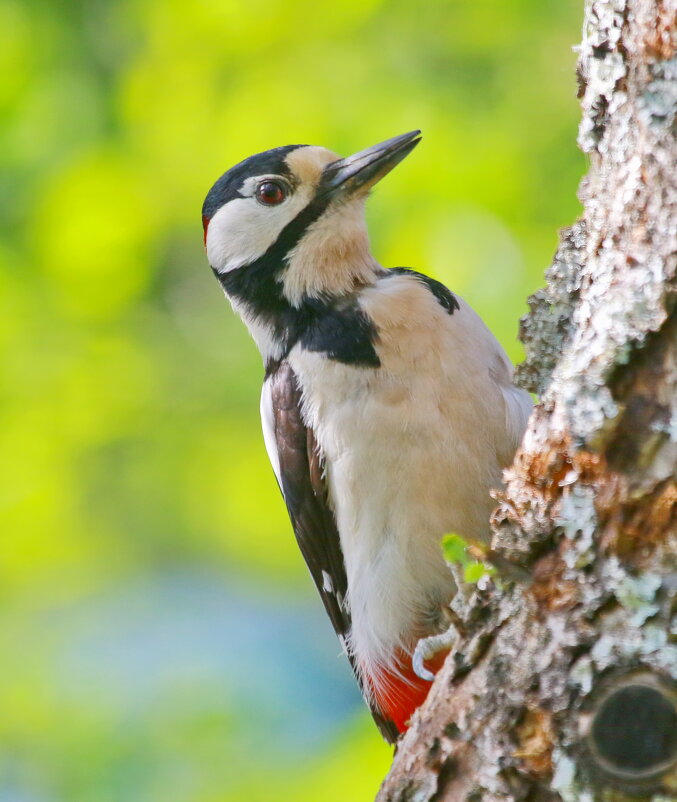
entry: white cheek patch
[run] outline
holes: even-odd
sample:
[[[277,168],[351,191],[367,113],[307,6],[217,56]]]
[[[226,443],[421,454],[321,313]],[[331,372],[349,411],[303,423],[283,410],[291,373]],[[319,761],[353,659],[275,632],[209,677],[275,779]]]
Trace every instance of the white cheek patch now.
[[[277,239],[280,233],[299,213],[310,201],[310,189],[300,188],[282,203],[276,206],[265,206],[252,197],[236,198],[220,208],[210,221],[207,232],[206,247],[209,263],[219,273],[225,273],[251,263],[264,254]],[[255,183],[261,179],[247,179]]]

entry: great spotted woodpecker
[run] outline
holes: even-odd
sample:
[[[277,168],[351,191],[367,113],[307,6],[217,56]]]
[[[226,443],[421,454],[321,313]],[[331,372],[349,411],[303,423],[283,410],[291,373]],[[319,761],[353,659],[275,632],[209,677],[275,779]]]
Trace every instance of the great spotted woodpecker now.
[[[443,533],[456,532],[471,540],[488,541],[492,500],[489,491],[502,485],[502,468],[509,464],[521,439],[531,407],[530,395],[512,385],[512,367],[500,344],[468,304],[437,281],[409,268],[383,268],[371,254],[364,214],[368,191],[419,144],[419,130],[383,142],[345,159],[319,146],[282,146],[248,158],[225,173],[209,190],[202,211],[207,258],[225,293],[253,336],[266,366],[260,409],[265,443],[300,549],[378,726],[386,739],[395,741],[427,694],[430,684],[412,669],[412,655],[419,640],[445,629],[444,611],[457,589],[439,546]]]

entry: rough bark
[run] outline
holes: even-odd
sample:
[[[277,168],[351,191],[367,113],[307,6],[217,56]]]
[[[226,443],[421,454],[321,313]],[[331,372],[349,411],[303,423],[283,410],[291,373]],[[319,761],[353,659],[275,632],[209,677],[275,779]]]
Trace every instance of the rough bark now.
[[[521,325],[528,358],[518,373],[524,386],[541,396],[494,513],[493,558],[498,566],[514,565],[519,571],[499,570],[498,579],[484,581],[469,601],[456,601],[461,630],[457,644],[400,745],[377,802],[483,802],[513,800],[578,802],[677,799],[677,318],[675,311],[677,237],[677,0],[587,0],[578,72],[583,113],[578,144],[590,157],[591,167],[580,188],[584,217],[564,233],[544,288],[530,299],[531,310]]]

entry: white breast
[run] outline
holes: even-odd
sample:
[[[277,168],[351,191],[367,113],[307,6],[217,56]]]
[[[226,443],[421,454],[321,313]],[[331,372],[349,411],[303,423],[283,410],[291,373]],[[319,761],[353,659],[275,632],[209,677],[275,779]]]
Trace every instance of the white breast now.
[[[451,316],[419,281],[406,276],[390,276],[363,292],[360,304],[379,329],[377,348],[382,367],[374,369],[346,365],[296,347],[289,357],[303,390],[305,421],[314,429],[326,461],[330,497],[335,510],[348,577],[348,598],[353,622],[350,646],[364,670],[377,677],[379,666],[390,664],[395,648],[412,649],[431,613],[454,593],[452,577],[441,556],[440,540],[447,531],[486,541],[489,535],[488,520],[493,504],[488,490],[499,486],[507,453],[511,459],[524,424],[524,412],[531,404],[528,395],[510,386],[510,366],[505,353],[479,318],[463,301]],[[519,399],[514,411],[506,402],[506,391],[510,400]]]

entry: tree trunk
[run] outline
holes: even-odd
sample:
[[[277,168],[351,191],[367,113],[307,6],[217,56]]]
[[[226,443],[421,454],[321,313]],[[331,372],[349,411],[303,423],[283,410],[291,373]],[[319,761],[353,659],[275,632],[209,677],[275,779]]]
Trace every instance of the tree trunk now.
[[[523,386],[542,395],[499,499],[493,522],[495,535],[490,557],[500,569],[494,580],[483,579],[469,601],[455,601],[460,623],[457,643],[401,744],[376,802],[483,802],[511,800],[578,802],[677,799],[677,321],[674,292],[677,251],[677,0],[587,0],[578,71],[583,112],[578,144],[590,156],[591,168],[580,188],[584,217],[564,232],[544,289],[533,295],[521,332],[528,356],[518,373]]]

